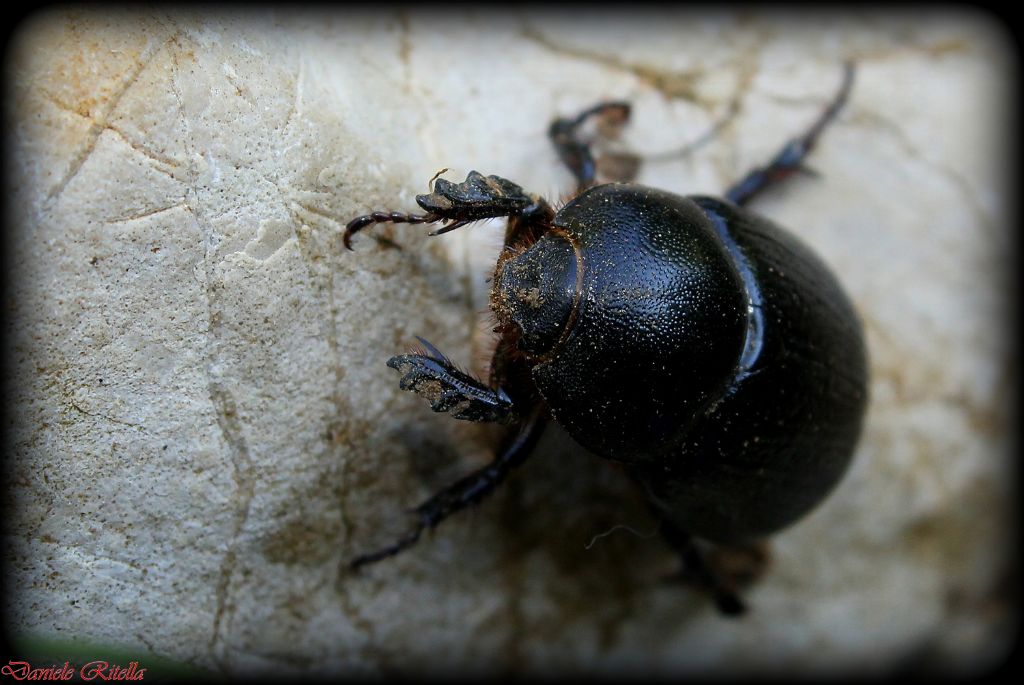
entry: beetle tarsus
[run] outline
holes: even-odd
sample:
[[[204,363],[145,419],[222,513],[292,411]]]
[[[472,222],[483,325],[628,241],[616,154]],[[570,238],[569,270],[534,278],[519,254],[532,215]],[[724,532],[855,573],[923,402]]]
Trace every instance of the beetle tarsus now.
[[[842,83],[837,93],[821,115],[805,133],[788,141],[770,162],[766,166],[757,168],[751,171],[726,191],[725,197],[738,205],[744,205],[768,188],[782,182],[798,172],[815,174],[802,164],[816,144],[822,132],[836,117],[846,102],[852,87],[854,72],[853,62],[846,62],[844,66],[844,74]]]
[[[351,240],[352,236],[371,225],[384,222],[416,224],[433,222],[439,219],[429,214],[425,215],[407,214],[397,212],[377,211],[356,218],[348,223],[343,234],[343,243],[347,249],[352,250]]]
[[[350,562],[350,567],[354,570],[358,569],[363,566],[377,562],[395,555],[407,548],[415,544],[419,539],[424,527],[421,525],[414,528],[411,532],[397,542],[375,552],[361,555],[357,557]]]

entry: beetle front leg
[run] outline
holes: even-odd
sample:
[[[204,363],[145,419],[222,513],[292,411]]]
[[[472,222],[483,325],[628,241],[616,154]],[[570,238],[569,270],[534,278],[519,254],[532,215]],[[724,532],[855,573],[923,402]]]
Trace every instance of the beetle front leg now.
[[[423,223],[445,223],[442,227],[430,232],[431,236],[439,235],[481,219],[507,217],[521,224],[527,224],[540,231],[546,230],[554,216],[554,211],[544,198],[527,192],[515,183],[494,175],[484,176],[478,172],[470,171],[464,182],[458,184],[436,177],[431,184],[431,193],[416,196],[416,203],[424,210],[425,214],[413,214],[385,211],[375,212],[355,218],[347,224],[343,237],[344,245],[351,250],[351,236],[369,226],[383,222],[418,224]]]
[[[490,388],[481,381],[460,370],[444,355],[426,340],[417,337],[426,350],[420,353],[395,356],[388,360],[387,365],[403,374],[400,384],[401,389],[413,392],[429,400],[433,411],[450,413],[453,418],[478,422],[511,423],[518,418],[512,400],[502,388]]]
[[[513,468],[521,464],[532,454],[546,422],[541,406],[537,406],[512,439],[490,464],[462,478],[434,495],[413,510],[416,520],[407,534],[393,544],[371,553],[360,555],[349,563],[353,569],[393,556],[416,543],[424,531],[435,527],[446,518],[470,505],[480,501],[502,483]]]
[[[854,68],[850,62],[844,65],[844,76],[839,91],[816,122],[802,135],[788,141],[767,166],[754,169],[727,190],[725,194],[726,198],[738,205],[743,205],[772,185],[776,185],[786,180],[799,171],[808,171],[803,162],[814,147],[823,130],[833,121],[847,100],[853,82]]]

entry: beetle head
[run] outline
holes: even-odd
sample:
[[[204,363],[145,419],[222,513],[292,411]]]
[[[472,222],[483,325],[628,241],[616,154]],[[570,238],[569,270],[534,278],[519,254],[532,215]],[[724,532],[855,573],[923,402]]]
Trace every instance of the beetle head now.
[[[512,324],[518,328],[520,350],[533,358],[552,355],[568,335],[579,298],[577,253],[572,244],[563,236],[551,231],[527,249],[517,254],[507,253],[498,261],[491,296],[491,306],[501,324],[506,326]]]

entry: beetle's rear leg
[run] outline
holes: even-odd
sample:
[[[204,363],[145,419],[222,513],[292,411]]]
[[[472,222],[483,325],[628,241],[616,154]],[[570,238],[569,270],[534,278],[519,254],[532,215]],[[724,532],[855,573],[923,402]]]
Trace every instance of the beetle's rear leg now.
[[[416,203],[424,210],[425,214],[413,214],[385,211],[375,212],[355,218],[347,224],[343,237],[344,245],[351,250],[351,239],[353,235],[371,225],[384,222],[418,224],[444,222],[443,226],[433,231],[430,235],[439,235],[476,221],[489,218],[504,217],[544,230],[553,219],[554,211],[541,196],[525,192],[520,186],[498,176],[484,176],[478,172],[470,171],[464,182],[457,184],[435,176],[431,184],[431,193],[416,196]]]
[[[706,555],[706,561],[718,574],[727,579],[732,586],[739,588],[746,587],[755,583],[764,575],[771,563],[771,548],[768,542],[763,541],[751,543],[741,544],[717,545],[709,550]]]
[[[395,543],[374,552],[358,556],[349,563],[353,569],[393,556],[416,543],[424,531],[435,527],[449,516],[481,500],[502,483],[510,472],[530,456],[542,432],[546,421],[543,416],[542,407],[538,404],[531,415],[490,464],[462,478],[436,494],[413,510],[416,519],[410,531]]]
[[[845,63],[843,81],[836,95],[819,118],[804,134],[789,141],[766,166],[754,169],[727,190],[725,194],[726,198],[738,205],[743,205],[768,188],[784,181],[795,173],[809,170],[802,164],[814,147],[822,132],[835,118],[847,100],[853,83],[854,69],[852,63]]]
[[[737,591],[737,584],[734,579],[721,572],[699,548],[692,536],[678,528],[663,518],[658,529],[672,548],[680,554],[683,566],[682,571],[677,577],[698,585],[712,596],[719,611],[727,616],[739,616],[746,612],[747,608]]]
[[[625,101],[610,101],[597,104],[574,117],[556,119],[549,127],[548,135],[561,161],[566,165],[577,181],[577,192],[581,192],[595,183],[598,164],[592,150],[595,136],[584,132],[584,125],[592,120],[597,120],[598,134],[605,138],[616,138],[621,127],[629,120],[631,106]],[[602,171],[618,180],[625,181],[635,178],[639,163],[639,157],[626,153],[604,155],[601,159]]]

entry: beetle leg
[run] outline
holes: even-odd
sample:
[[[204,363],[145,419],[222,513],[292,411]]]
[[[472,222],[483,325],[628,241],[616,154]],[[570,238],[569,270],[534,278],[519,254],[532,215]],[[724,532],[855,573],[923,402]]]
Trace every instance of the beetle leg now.
[[[750,585],[758,581],[764,574],[771,563],[771,549],[769,544],[763,541],[749,543],[737,544],[720,544],[709,550],[707,557],[707,563],[736,586],[740,587]]]
[[[815,123],[802,135],[792,139],[784,145],[767,166],[756,168],[730,187],[725,194],[726,198],[738,205],[743,205],[772,185],[780,183],[797,172],[809,172],[802,163],[814,147],[823,130],[833,121],[847,100],[852,86],[854,71],[853,63],[844,64],[844,77],[838,92]]]
[[[372,553],[360,555],[349,563],[353,569],[393,556],[416,543],[424,531],[435,527],[446,518],[472,504],[478,503],[504,481],[513,468],[521,464],[531,455],[546,422],[539,405],[512,439],[490,464],[460,479],[434,495],[413,510],[416,520],[409,532],[395,543]]]
[[[371,225],[384,222],[413,224],[434,222],[439,219],[431,215],[404,214],[399,212],[377,211],[358,217],[352,220],[347,225],[343,237],[343,243],[347,249],[352,250],[351,239],[354,234]]]
[[[429,400],[433,411],[450,413],[453,418],[478,422],[510,423],[517,419],[512,400],[502,388],[492,389],[479,380],[460,370],[444,355],[423,338],[417,338],[424,347],[424,353],[419,353],[396,356],[388,360],[387,365],[403,374],[400,384],[401,389],[411,391]]]
[[[581,192],[595,183],[597,165],[591,149],[592,143],[582,132],[582,126],[592,118],[597,117],[599,129],[607,137],[614,137],[621,126],[628,120],[631,108],[628,102],[621,101],[610,101],[597,104],[574,117],[556,119],[549,127],[548,135],[561,161],[566,165],[577,181],[577,192]],[[609,155],[609,159],[617,168],[614,175],[623,180],[635,177],[638,160],[635,156],[626,154]]]
[[[681,577],[696,582],[712,595],[718,609],[723,615],[738,616],[746,612],[746,604],[738,595],[731,581],[708,561],[698,548],[692,536],[678,528],[663,518],[658,528],[670,546],[680,554],[683,564]]]
[[[436,231],[431,235],[437,235],[457,227],[451,224],[463,225],[482,219],[502,217],[517,218],[541,221],[551,221],[555,212],[541,196],[527,192],[517,184],[495,175],[485,176],[476,171],[469,171],[465,181],[456,184],[439,177],[433,184],[431,193],[416,196],[416,200],[420,207],[429,213],[451,223]]]
[[[416,224],[445,222],[443,226],[429,234],[439,235],[472,222],[489,218],[507,217],[523,222],[545,226],[553,219],[554,212],[550,205],[539,195],[528,193],[515,183],[494,175],[484,176],[476,171],[471,171],[462,183],[455,183],[436,177],[431,181],[431,193],[418,195],[415,200],[426,213],[422,215],[383,211],[375,212],[355,218],[347,224],[343,237],[344,245],[351,250],[351,236],[372,224],[386,222]]]

